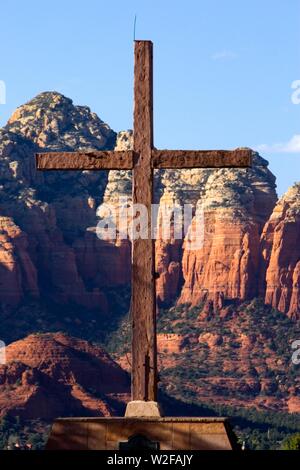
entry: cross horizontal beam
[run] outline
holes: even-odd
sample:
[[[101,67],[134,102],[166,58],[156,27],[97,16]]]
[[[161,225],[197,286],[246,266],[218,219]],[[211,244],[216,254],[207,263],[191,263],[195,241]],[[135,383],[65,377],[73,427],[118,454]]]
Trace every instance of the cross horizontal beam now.
[[[202,151],[184,150],[160,150],[152,149],[151,156],[151,167],[157,169],[212,168],[242,168],[250,167],[252,160],[252,151],[249,149],[238,149],[230,151],[222,150],[206,150]],[[62,152],[40,153],[35,156],[38,170],[105,170],[129,170],[133,169],[136,160],[134,151],[92,151],[90,152]]]
[[[91,151],[87,152],[60,152],[42,153],[36,154],[36,167],[40,170],[121,170],[129,170],[133,168],[133,151]]]
[[[155,148],[152,152],[152,159],[151,163],[153,168],[159,169],[198,168],[231,168],[236,167],[241,168],[246,167],[250,167],[252,162],[252,153],[251,149],[238,149],[230,151],[222,150],[195,150],[197,151],[189,150],[156,150]]]

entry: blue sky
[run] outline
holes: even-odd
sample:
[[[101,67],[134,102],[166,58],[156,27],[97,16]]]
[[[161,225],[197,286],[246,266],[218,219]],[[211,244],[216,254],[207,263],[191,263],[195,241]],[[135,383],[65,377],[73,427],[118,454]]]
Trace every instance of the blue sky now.
[[[14,109],[42,91],[56,90],[72,98],[75,104],[86,104],[116,131],[132,127],[133,41],[133,19],[137,13],[136,39],[153,39],[154,52],[155,146],[162,148],[234,148],[240,146],[248,146],[261,149],[261,154],[270,161],[270,167],[277,177],[279,195],[300,178],[300,106],[292,103],[292,82],[300,79],[300,0],[253,0],[249,1],[231,0],[126,0],[87,0],[83,1],[59,0],[41,3],[35,0],[18,1],[1,4],[0,42],[1,46],[0,79],[6,82],[6,105],[0,105],[0,125],[4,124]]]

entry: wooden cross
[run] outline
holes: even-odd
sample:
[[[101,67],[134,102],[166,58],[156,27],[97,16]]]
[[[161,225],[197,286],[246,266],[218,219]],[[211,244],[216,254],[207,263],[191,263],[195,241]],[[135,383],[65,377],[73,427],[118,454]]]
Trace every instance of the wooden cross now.
[[[178,150],[156,150],[153,145],[153,45],[151,41],[143,41],[137,40],[135,44],[134,87],[134,142],[132,151],[115,151],[59,152],[36,154],[37,170],[133,170],[132,203],[146,206],[149,216],[153,199],[153,169],[214,168],[245,168],[251,166],[251,149],[239,149],[231,151],[217,150],[196,151]],[[132,400],[157,401],[157,360],[156,337],[156,306],[154,242],[150,235],[147,239],[138,238],[132,241],[132,369],[131,390]],[[151,217],[148,217],[148,234],[151,234]]]

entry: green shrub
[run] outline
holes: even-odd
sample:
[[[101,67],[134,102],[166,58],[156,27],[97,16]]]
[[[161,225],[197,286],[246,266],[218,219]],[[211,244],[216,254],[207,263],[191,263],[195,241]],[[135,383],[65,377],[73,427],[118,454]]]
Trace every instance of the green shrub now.
[[[300,450],[300,433],[296,433],[296,434],[290,436],[285,439],[282,444],[282,450]]]

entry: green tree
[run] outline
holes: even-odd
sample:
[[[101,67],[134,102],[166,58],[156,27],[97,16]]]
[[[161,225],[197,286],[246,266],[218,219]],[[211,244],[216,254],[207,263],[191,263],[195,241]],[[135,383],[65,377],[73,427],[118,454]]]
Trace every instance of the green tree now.
[[[290,436],[285,439],[282,444],[282,450],[300,450],[300,433],[296,433],[296,434]]]

